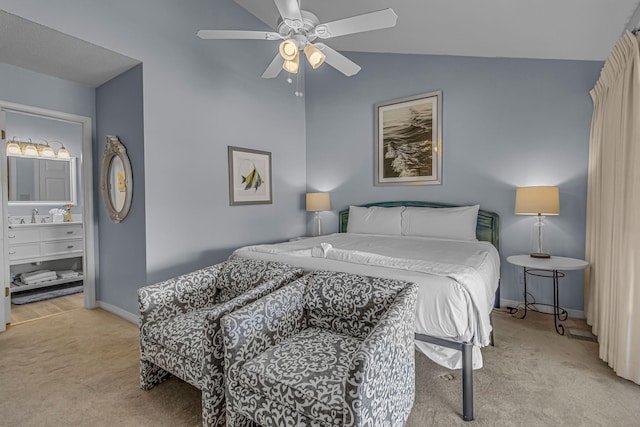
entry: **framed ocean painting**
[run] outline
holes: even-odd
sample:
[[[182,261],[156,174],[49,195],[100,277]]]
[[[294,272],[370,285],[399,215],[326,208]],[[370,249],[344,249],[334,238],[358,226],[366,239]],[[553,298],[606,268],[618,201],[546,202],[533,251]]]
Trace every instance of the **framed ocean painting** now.
[[[442,91],[428,93],[375,104],[375,186],[393,185],[419,185],[442,184]]]
[[[228,146],[229,178],[229,202],[231,206],[237,205],[268,204],[272,204],[271,165],[271,153],[269,152],[237,147],[232,146]]]

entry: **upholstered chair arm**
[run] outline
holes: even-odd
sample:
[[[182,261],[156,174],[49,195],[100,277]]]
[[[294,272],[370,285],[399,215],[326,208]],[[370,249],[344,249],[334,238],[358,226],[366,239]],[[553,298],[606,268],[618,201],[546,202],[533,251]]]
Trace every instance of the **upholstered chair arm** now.
[[[231,300],[214,306],[207,310],[205,325],[205,333],[203,345],[204,355],[202,368],[201,387],[202,393],[206,398],[202,401],[211,408],[210,412],[215,413],[218,419],[224,419],[224,400],[225,392],[224,369],[224,350],[220,325],[222,317],[272,292],[282,285],[280,280],[272,280],[261,284]]]
[[[216,303],[223,303],[232,299],[265,282],[274,281],[278,281],[282,285],[290,282],[302,276],[302,269],[283,263],[234,257],[227,260],[221,268],[220,279],[217,284],[218,292],[216,299]]]
[[[415,385],[415,364],[414,333],[415,315],[418,286],[409,282],[406,287],[398,292],[397,296],[363,342],[362,346],[355,354],[352,360],[346,385],[345,426],[358,425],[402,425],[412,408]]]
[[[227,409],[232,401],[236,391],[239,371],[243,364],[274,345],[302,330],[306,325],[304,314],[304,293],[307,276],[303,277],[248,305],[222,317],[221,326],[224,349],[224,367],[227,390]]]
[[[206,316],[207,320],[207,329],[205,335],[204,352],[205,350],[205,363],[203,368],[206,373],[210,368],[219,367],[220,374],[222,373],[224,361],[224,350],[221,329],[221,320],[223,316],[243,307],[276,290],[281,286],[281,280],[272,280],[262,284],[257,287],[252,289],[229,301],[215,306],[208,311]]]
[[[206,361],[204,369],[206,370],[208,366],[219,366],[222,372],[224,358],[221,328],[221,318],[225,315],[230,313],[278,289],[284,284],[288,283],[302,276],[302,270],[280,263],[270,263],[268,269],[279,273],[273,277],[266,273],[263,277],[268,280],[244,292],[232,299],[214,306],[207,314],[207,321],[208,327],[205,336],[204,348]]]
[[[214,265],[209,267],[138,289],[137,290],[140,326],[150,322],[168,319],[183,313],[213,305],[215,300],[216,292],[216,282],[219,272],[219,265]]]

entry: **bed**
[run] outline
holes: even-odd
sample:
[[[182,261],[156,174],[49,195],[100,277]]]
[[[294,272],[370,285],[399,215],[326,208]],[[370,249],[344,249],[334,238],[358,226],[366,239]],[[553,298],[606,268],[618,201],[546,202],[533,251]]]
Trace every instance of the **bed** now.
[[[451,369],[462,368],[463,396],[463,419],[473,420],[473,370],[482,367],[481,347],[489,344],[492,339],[491,310],[499,303],[499,281],[500,261],[497,249],[499,242],[499,219],[497,214],[482,210],[477,206],[456,206],[437,203],[404,201],[374,203],[351,207],[340,212],[338,233],[276,244],[247,246],[236,250],[232,256],[285,262],[308,270],[330,270],[412,281],[420,285],[416,323],[416,347],[434,362]]]

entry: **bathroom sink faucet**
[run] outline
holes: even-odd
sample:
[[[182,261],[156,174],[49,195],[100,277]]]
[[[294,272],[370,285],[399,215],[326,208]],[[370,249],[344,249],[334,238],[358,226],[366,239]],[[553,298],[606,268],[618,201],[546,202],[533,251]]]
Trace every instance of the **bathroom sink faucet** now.
[[[38,209],[34,208],[32,211],[31,223],[36,223],[36,216],[38,213]]]

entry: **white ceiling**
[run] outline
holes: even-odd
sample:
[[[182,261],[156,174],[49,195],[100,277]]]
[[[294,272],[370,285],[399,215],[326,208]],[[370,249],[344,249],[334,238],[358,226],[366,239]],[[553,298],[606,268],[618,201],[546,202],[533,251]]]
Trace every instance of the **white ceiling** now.
[[[300,0],[303,8],[315,13],[323,23],[376,10],[392,7],[398,15],[397,27],[330,39],[326,43],[337,50],[350,51],[392,53],[435,54],[470,56],[591,60],[604,60],[627,25],[640,26],[640,0],[348,0]],[[141,62],[0,10],[0,61],[95,88]],[[241,6],[273,28],[278,20],[278,12],[272,0],[234,0]],[[214,28],[219,29],[261,29],[257,28]]]
[[[316,14],[322,23],[390,7],[398,14],[397,26],[393,28],[346,36],[327,40],[327,44],[336,49],[345,51],[499,57],[588,60],[604,60],[638,8],[639,0],[348,0],[300,0],[302,8]],[[274,29],[279,14],[273,0],[234,0],[241,6]],[[637,13],[631,24],[638,25]],[[250,30],[252,28],[215,28]]]
[[[37,72],[72,81],[92,87],[97,87],[136,65],[141,62],[125,56],[14,15],[0,10],[0,61]]]

